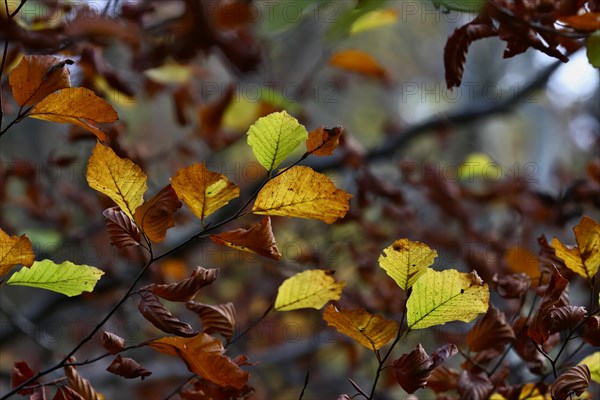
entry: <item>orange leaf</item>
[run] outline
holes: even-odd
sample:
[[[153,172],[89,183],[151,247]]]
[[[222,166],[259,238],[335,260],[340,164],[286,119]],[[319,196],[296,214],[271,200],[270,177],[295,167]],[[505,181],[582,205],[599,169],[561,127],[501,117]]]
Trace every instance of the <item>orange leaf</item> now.
[[[361,50],[349,49],[351,50],[343,50],[336,53],[330,58],[330,65],[334,66],[338,68],[357,73],[377,78],[384,80],[387,79],[387,74],[384,68],[369,54]]]
[[[0,277],[6,274],[15,266],[21,264],[30,267],[34,261],[34,255],[31,242],[25,235],[19,237],[15,236],[10,236],[0,229]]]
[[[110,123],[118,120],[118,115],[112,106],[103,99],[95,95],[91,90],[84,88],[67,88],[55,93],[51,94],[46,97],[34,107],[28,115],[30,117],[60,123],[70,123],[81,127],[88,130],[97,136],[100,141],[106,140],[106,136],[97,124],[102,123]]]
[[[191,300],[202,287],[212,284],[218,276],[219,270],[217,269],[206,269],[198,266],[192,273],[190,277],[179,282],[170,284],[152,284],[144,287],[141,289],[150,291],[156,295],[171,301],[186,301]]]
[[[321,126],[310,132],[306,144],[308,153],[318,156],[327,156],[331,155],[339,143],[339,140],[343,132],[343,128],[339,126],[331,129]]]
[[[234,248],[243,251],[254,253],[280,261],[281,255],[278,249],[272,231],[270,217],[264,217],[259,224],[255,224],[248,229],[237,229],[232,231],[224,232],[210,236],[211,240],[218,244]]]
[[[19,63],[12,71],[9,77],[9,82],[12,88],[13,95],[19,106],[27,106],[34,105],[48,95],[58,90],[70,87],[70,82],[69,71],[65,64],[74,64],[71,60],[62,60],[56,57],[42,55],[44,56],[24,56]]]
[[[522,272],[527,274],[530,278],[539,279],[540,274],[539,265],[539,260],[536,254],[525,247],[518,246],[508,248],[505,254],[505,259],[509,267],[513,272],[518,273]]]
[[[181,203],[171,185],[168,185],[150,199],[137,208],[134,215],[136,223],[148,237],[152,242],[161,242],[165,238],[167,230],[176,225],[173,216],[175,211],[181,207]]]
[[[224,336],[229,341],[233,335],[235,325],[236,315],[234,306],[231,302],[217,306],[188,301],[186,307],[197,314],[200,318],[202,323],[202,331],[207,334],[218,333]]]
[[[117,354],[125,348],[125,340],[121,337],[117,335],[107,331],[103,331],[102,338],[102,346],[106,349],[112,354]]]
[[[239,188],[228,180],[224,175],[214,172],[208,170],[204,163],[197,163],[180,170],[171,178],[173,188],[179,197],[192,211],[198,218],[203,219],[228,203],[230,200],[239,196]]]
[[[201,333],[193,337],[188,338],[178,337],[166,337],[149,342],[150,347],[164,354],[175,356],[179,355],[178,354],[175,349],[185,350],[194,349],[198,349],[204,352],[211,352],[221,354],[225,351],[221,341],[205,333]]]
[[[560,18],[559,21],[577,30],[584,31],[591,31],[600,30],[600,13],[589,12],[579,15],[565,16]]]
[[[139,229],[127,215],[126,215],[118,206],[106,209],[103,213],[105,220],[111,243],[113,245],[119,248],[122,248],[130,246],[136,246],[140,244],[140,239],[141,235]]]

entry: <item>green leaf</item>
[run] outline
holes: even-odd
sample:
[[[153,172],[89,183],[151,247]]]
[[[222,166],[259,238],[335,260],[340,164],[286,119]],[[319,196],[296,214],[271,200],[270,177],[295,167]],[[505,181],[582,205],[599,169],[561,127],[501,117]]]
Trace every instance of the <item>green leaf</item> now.
[[[587,365],[590,370],[591,379],[596,383],[600,384],[600,350],[588,356],[581,360],[579,364],[583,364]]]
[[[393,278],[400,288],[406,291],[424,274],[433,261],[437,256],[437,252],[425,244],[418,242],[413,242],[406,239],[401,239],[396,241],[390,246],[384,249],[383,253],[378,260],[380,267],[385,270],[388,275]]]
[[[274,309],[278,311],[287,311],[305,308],[311,308],[320,309],[331,300],[339,300],[345,282],[336,282],[332,275],[328,271],[320,270],[308,270],[297,274],[287,279],[280,285],[276,299]]]
[[[70,297],[78,295],[85,291],[89,292],[93,291],[96,283],[104,273],[104,272],[94,267],[86,265],[77,265],[67,261],[60,264],[56,264],[50,260],[35,261],[30,268],[23,268],[11,276],[7,283],[9,285],[27,286],[41,288],[64,294]]]
[[[248,132],[248,142],[251,147],[258,161],[270,172],[279,165],[287,156],[295,150],[298,145],[306,140],[308,136],[306,128],[286,112],[282,111],[273,113],[259,119],[250,128]]]
[[[596,68],[600,68],[600,32],[596,32],[587,38],[586,45],[587,56],[590,64]]]
[[[413,287],[413,291],[407,302],[407,316],[409,329],[420,329],[432,326],[444,324],[451,321],[471,322],[478,314],[487,312],[489,302],[489,290],[488,285],[483,283],[476,272],[464,273],[452,269],[439,272],[428,268],[426,273],[417,280]]]

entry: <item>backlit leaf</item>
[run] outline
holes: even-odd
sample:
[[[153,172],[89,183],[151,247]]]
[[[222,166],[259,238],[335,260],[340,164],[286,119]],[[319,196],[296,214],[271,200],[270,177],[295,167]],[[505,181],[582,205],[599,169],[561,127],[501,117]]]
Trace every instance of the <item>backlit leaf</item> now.
[[[32,249],[32,245],[29,239],[24,235],[19,237],[15,236],[10,236],[0,229],[0,277],[6,274],[15,266],[21,264],[29,268],[33,264],[35,256]]]
[[[576,247],[568,247],[562,244],[557,238],[553,238],[552,243],[558,257],[564,260],[567,267],[581,276],[586,279],[592,279],[596,274],[600,265],[600,224],[585,215],[574,229],[575,236],[578,246]]]
[[[164,332],[178,335],[184,337],[190,337],[195,336],[198,332],[193,330],[191,326],[172,315],[160,301],[156,295],[146,290],[142,290],[139,292],[141,299],[138,308],[141,314],[156,327]]]
[[[384,68],[368,53],[361,50],[352,49],[338,51],[332,56],[329,63],[333,66],[348,71],[380,79],[387,79],[387,74]]]
[[[324,311],[323,318],[327,321],[329,326],[335,327],[338,331],[352,338],[362,345],[371,350],[378,350],[396,336],[398,329],[398,325],[395,321],[384,319],[381,315],[375,314],[371,314],[363,308],[355,309],[339,309],[332,305],[328,305]]]
[[[349,200],[352,196],[338,188],[324,175],[315,171],[308,167],[294,166],[266,183],[259,193],[253,207],[252,211],[256,214],[284,216],[303,218],[318,219],[328,223],[332,223],[345,216],[349,208]]]
[[[586,52],[588,59],[589,63],[596,68],[600,68],[600,32],[596,32],[593,34],[588,36],[586,40]]]
[[[106,195],[112,199],[129,218],[133,220],[134,211],[143,203],[143,195],[147,188],[146,182],[147,178],[142,169],[130,160],[121,158],[116,155],[112,149],[98,142],[88,162],[87,175],[87,180],[90,187]]]
[[[394,9],[377,9],[360,16],[352,25],[350,29],[350,35],[355,35],[355,34],[389,25],[394,24],[398,19],[398,12]]]
[[[412,329],[420,329],[432,326],[444,324],[451,321],[471,322],[478,314],[487,312],[489,300],[489,290],[488,285],[483,283],[476,272],[468,273],[462,273],[452,269],[439,272],[428,268],[426,272],[413,286],[413,291],[407,302],[407,314],[408,326]]]
[[[197,314],[200,318],[202,323],[202,331],[207,334],[218,333],[222,335],[229,341],[233,335],[236,318],[235,306],[230,302],[225,304],[215,305],[211,305],[199,303],[192,301],[187,301],[186,307]]]
[[[579,366],[583,364],[587,365],[590,371],[590,375],[592,380],[600,385],[600,351],[596,351],[583,359],[579,362]]]
[[[102,123],[110,123],[118,120],[118,114],[110,104],[103,99],[95,95],[91,90],[84,88],[66,88],[47,96],[34,107],[28,115],[29,117],[39,119],[60,123],[70,123],[81,127],[93,133],[102,141],[106,140],[106,136],[97,124]]]
[[[141,233],[135,223],[118,207],[112,207],[105,210],[103,213],[105,220],[111,243],[113,245],[119,248],[122,248],[130,246],[136,246],[140,244]]]
[[[310,131],[306,142],[307,152],[313,155],[320,156],[327,156],[331,155],[339,143],[339,140],[343,132],[343,128],[339,126],[330,129],[322,126]]]
[[[56,264],[49,260],[35,261],[30,268],[23,268],[11,276],[7,283],[9,285],[27,286],[46,289],[66,295],[70,297],[78,295],[85,291],[92,292],[97,282],[105,272],[94,267],[86,265],[79,265],[66,261],[60,264]]]
[[[406,291],[413,286],[420,276],[424,274],[437,256],[437,252],[421,242],[414,242],[407,239],[399,239],[390,246],[384,249],[378,260],[380,267],[385,270],[388,275],[393,278],[400,288]]]
[[[152,241],[156,243],[161,242],[165,238],[167,230],[175,225],[173,215],[182,205],[171,185],[168,185],[157,193],[150,199],[146,201],[136,209],[134,216],[137,224],[148,237]]]
[[[172,186],[178,196],[192,211],[196,216],[202,220],[220,208],[226,205],[230,200],[239,196],[239,188],[227,179],[225,175],[210,171],[206,167],[204,163],[196,163],[191,166],[181,169],[171,178]]]
[[[277,248],[271,225],[271,221],[269,217],[264,217],[260,223],[253,225],[247,229],[240,228],[232,231],[224,232],[210,236],[211,240],[218,244],[230,247],[243,251],[259,254],[263,256],[277,260],[281,259],[281,254]]]
[[[217,279],[219,273],[219,269],[207,269],[200,267],[196,267],[190,277],[179,282],[168,284],[151,284],[142,288],[143,290],[147,290],[167,300],[179,302],[191,300],[201,288],[211,284]]]
[[[293,276],[284,281],[279,288],[274,308],[278,311],[287,311],[305,308],[310,308],[321,309],[328,302],[332,300],[337,300],[341,297],[341,292],[346,283],[342,282],[336,282],[331,273],[323,270],[307,270]]]
[[[82,377],[77,371],[74,366],[69,365],[64,367],[65,374],[70,387],[81,396],[84,400],[102,400],[103,398],[94,388],[91,384],[90,381]],[[74,362],[74,357],[69,360]]]
[[[70,74],[66,64],[73,64],[72,60],[65,60],[52,56],[41,55],[33,56],[27,55],[22,57],[19,63],[11,72],[9,79],[15,101],[21,106],[29,106],[38,102],[48,95],[58,90],[70,87]]]
[[[294,151],[299,144],[306,140],[308,133],[303,125],[285,111],[273,113],[259,119],[252,125],[248,131],[248,143],[251,147],[258,161],[269,171],[273,170],[288,156]]]

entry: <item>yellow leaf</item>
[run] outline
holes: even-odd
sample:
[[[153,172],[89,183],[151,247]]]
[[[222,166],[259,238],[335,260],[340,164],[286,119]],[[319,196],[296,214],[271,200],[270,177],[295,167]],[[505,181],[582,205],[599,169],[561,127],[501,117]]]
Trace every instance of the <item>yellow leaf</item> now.
[[[338,188],[324,175],[315,171],[308,167],[294,166],[269,181],[259,193],[252,210],[256,214],[272,215],[305,218],[318,219],[330,224],[345,216],[349,208],[349,200],[352,196]]]
[[[555,248],[556,256],[564,260],[567,267],[584,278],[591,280],[596,274],[600,265],[600,224],[585,215],[574,229],[575,236],[578,246],[576,247],[568,247],[562,244],[557,238],[553,238],[552,245]]]
[[[10,236],[0,229],[0,277],[6,274],[15,266],[21,264],[30,267],[34,261],[34,255],[31,242],[25,235],[19,237],[15,236]]]
[[[70,83],[69,70],[64,65],[74,63],[69,60],[63,61],[57,57],[44,55],[40,56],[24,56],[19,63],[11,72],[9,79],[15,101],[21,106],[27,106],[32,105],[38,102],[48,95],[58,90],[70,87]]]
[[[204,163],[196,163],[191,166],[181,169],[171,178],[172,186],[178,196],[192,211],[199,219],[204,219],[218,209],[224,206],[232,199],[238,197],[240,192],[238,187],[232,183],[222,174],[210,171],[206,167]]]
[[[134,163],[128,159],[123,159],[117,156],[112,149],[98,142],[88,162],[87,174],[86,175],[90,187],[110,197],[121,209],[126,214],[133,220],[133,216],[136,209],[143,204],[143,195],[147,188],[146,182],[147,178],[143,171]]]
[[[433,261],[437,256],[437,252],[425,244],[418,242],[413,242],[407,239],[400,239],[395,242],[384,250],[378,261],[381,268],[385,270],[388,275],[395,280],[399,287],[406,291],[415,283],[420,276],[424,274],[429,266],[432,265]]]
[[[297,274],[285,280],[279,288],[274,308],[278,311],[287,311],[305,308],[311,308],[320,309],[329,301],[339,299],[345,282],[336,282],[332,275],[326,271],[322,270],[308,270]]]
[[[579,362],[579,364],[583,364],[587,365],[590,371],[591,379],[596,383],[600,384],[600,351],[598,351],[589,355]]]
[[[383,80],[387,79],[387,74],[384,68],[369,54],[361,50],[349,49],[351,50],[343,50],[336,53],[330,58],[330,65],[342,69],[360,74],[378,78]]]
[[[328,323],[329,326],[333,326],[340,332],[354,339],[362,345],[373,351],[377,350],[394,338],[398,330],[398,326],[396,322],[392,320],[386,320],[381,316],[377,314],[371,314],[362,308],[356,309],[338,309],[332,305],[328,305],[324,311],[324,318]]]
[[[407,316],[409,329],[421,329],[437,325],[441,325],[451,321],[456,321],[470,322],[479,314],[487,311],[489,303],[489,290],[488,285],[483,283],[476,272],[464,273],[452,269],[439,272],[428,268],[425,274],[418,279],[413,287],[413,291],[407,302]]]
[[[377,9],[361,16],[353,23],[350,29],[350,35],[354,35],[361,32],[374,29],[393,24],[398,20],[398,12],[393,9]]]
[[[95,95],[91,90],[84,88],[67,88],[54,93],[47,96],[34,107],[28,115],[30,117],[60,123],[70,123],[81,127],[88,130],[97,136],[100,141],[106,140],[106,136],[97,124],[114,122],[118,119],[118,115],[112,106],[103,99]]]

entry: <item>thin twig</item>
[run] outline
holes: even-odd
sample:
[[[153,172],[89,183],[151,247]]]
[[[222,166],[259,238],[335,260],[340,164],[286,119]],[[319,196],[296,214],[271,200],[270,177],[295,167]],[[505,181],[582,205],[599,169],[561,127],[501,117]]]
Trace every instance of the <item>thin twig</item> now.
[[[163,400],[168,400],[177,394],[188,384],[198,376],[195,373],[191,375],[181,384],[166,396]]]
[[[307,370],[307,371],[303,387],[298,400],[302,400],[309,382],[310,370]]]

